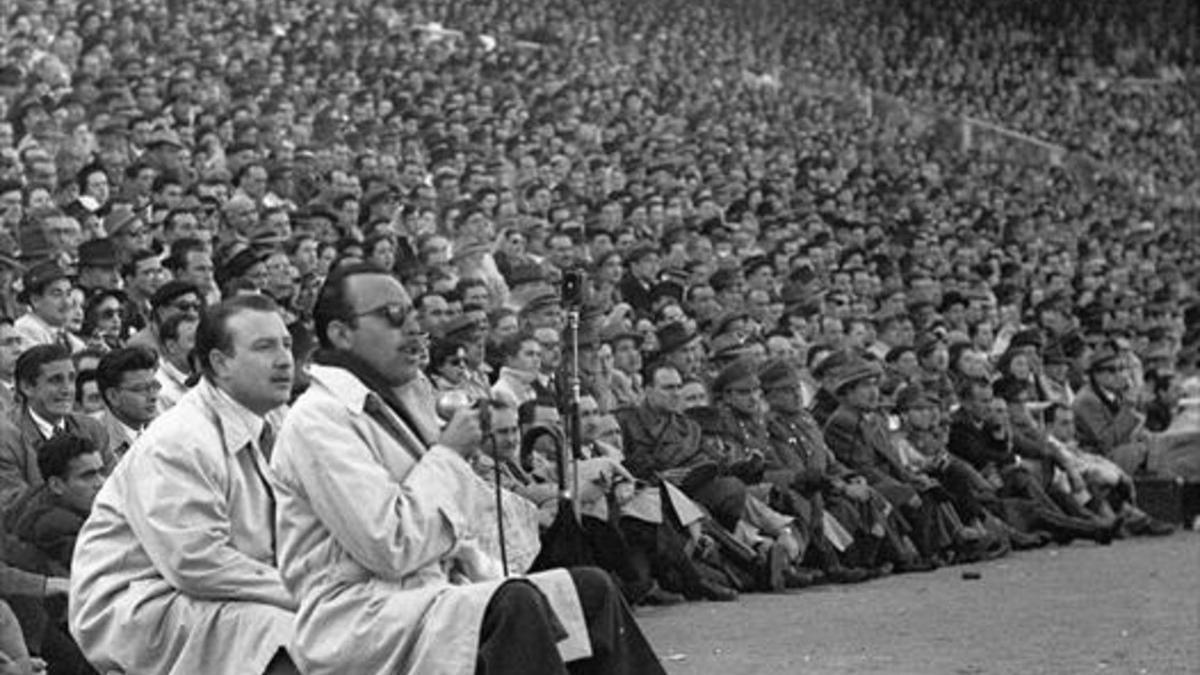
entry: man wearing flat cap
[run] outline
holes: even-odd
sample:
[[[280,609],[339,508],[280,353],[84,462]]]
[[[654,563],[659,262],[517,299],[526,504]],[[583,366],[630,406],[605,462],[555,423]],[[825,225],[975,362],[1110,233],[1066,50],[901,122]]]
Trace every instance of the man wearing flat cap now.
[[[151,350],[162,359],[166,352],[160,337],[160,329],[172,316],[186,315],[198,321],[205,304],[199,289],[190,283],[179,281],[169,281],[154,292],[150,299],[150,309],[147,325],[129,338],[126,347],[139,347]]]
[[[800,378],[795,368],[783,360],[775,359],[763,365],[759,371],[759,381],[769,407],[766,423],[770,446],[764,461],[764,478],[770,483],[790,489],[811,502],[813,508],[825,511],[852,537],[852,542],[840,538],[836,528],[823,522],[818,525],[813,544],[820,566],[831,579],[852,581],[861,574],[853,569],[875,570],[903,561],[902,551],[912,546],[905,539],[896,513],[883,497],[838,460],[829,449],[818,425],[803,405]],[[840,551],[831,550],[830,543]]]
[[[120,262],[119,252],[114,242],[108,238],[88,240],[80,244],[78,248],[77,275],[77,285],[89,294],[99,290],[117,290],[121,287]]]
[[[657,330],[658,350],[654,358],[655,363],[666,363],[675,368],[684,379],[696,379],[702,377],[704,364],[704,355],[701,337],[683,322],[673,322]]]
[[[66,270],[53,261],[46,261],[34,265],[26,271],[22,278],[22,289],[17,299],[28,305],[31,310],[15,321],[14,326],[27,345],[60,344],[73,353],[85,349],[85,343],[66,329],[71,302],[70,298],[72,286]]]
[[[826,443],[837,458],[864,478],[896,507],[912,525],[912,539],[924,560],[901,564],[902,569],[910,565],[919,569],[944,560],[955,553],[955,547],[962,535],[962,522],[942,487],[933,479],[912,472],[904,466],[889,436],[879,409],[879,381],[883,372],[876,363],[855,358],[839,368],[832,378],[831,388],[840,401],[839,405],[826,424],[824,431]]]
[[[1144,418],[1137,410],[1132,400],[1133,391],[1128,356],[1115,341],[1109,340],[1096,347],[1087,363],[1087,382],[1077,395],[1073,404],[1079,449],[1109,458],[1130,475],[1150,468],[1151,458],[1150,436],[1144,427]]]
[[[640,404],[643,394],[642,370],[643,364],[641,348],[643,338],[638,332],[616,325],[601,332],[600,339],[602,343],[608,345],[612,355],[611,391],[615,399],[615,409]]]
[[[627,271],[619,283],[618,288],[624,301],[633,307],[638,316],[649,316],[653,310],[652,290],[657,278],[661,263],[658,251],[655,247],[647,244],[633,248],[626,257]]]

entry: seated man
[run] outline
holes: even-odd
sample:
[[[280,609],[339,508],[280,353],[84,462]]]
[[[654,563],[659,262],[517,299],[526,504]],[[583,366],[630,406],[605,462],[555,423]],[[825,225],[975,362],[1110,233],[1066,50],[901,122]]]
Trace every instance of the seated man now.
[[[84,437],[102,452],[107,468],[115,463],[108,451],[108,436],[100,423],[86,415],[74,412],[76,371],[69,349],[56,343],[30,347],[17,360],[15,376],[23,403],[11,420],[0,420],[0,508],[7,509],[26,492],[45,483],[37,465],[38,450],[49,438],[63,433]]]
[[[156,290],[150,300],[150,311],[147,325],[129,338],[125,346],[148,348],[160,356],[164,350],[160,330],[163,323],[173,316],[182,314],[197,318],[204,306],[203,297],[199,289],[189,283],[171,280]]]
[[[1087,489],[1093,499],[1086,506],[1105,518],[1114,519],[1119,515],[1124,523],[1124,531],[1132,535],[1162,536],[1172,533],[1175,528],[1170,524],[1152,517],[1134,504],[1134,483],[1132,478],[1109,459],[1081,450],[1075,438],[1076,425],[1072,408],[1054,402],[1045,411],[1046,426],[1050,441],[1059,448],[1087,484]],[[1064,478],[1060,474],[1054,477],[1060,481]]]
[[[1133,398],[1133,383],[1125,355],[1115,345],[1107,344],[1099,346],[1087,363],[1087,383],[1079,392],[1073,404],[1077,441],[1082,450],[1110,459],[1129,475],[1152,469],[1151,445],[1144,424],[1144,416],[1137,411]]]
[[[131,447],[97,497],[90,516],[77,539],[71,577],[70,629],[92,664],[100,671],[177,674],[295,672],[283,650],[293,640],[294,602],[275,567],[274,497],[267,457],[292,389],[293,365],[289,334],[273,301],[261,296],[244,296],[208,309],[197,332],[196,351],[204,378],[169,411],[155,420]]]
[[[663,673],[662,668],[609,577],[596,569],[555,570],[521,579],[502,580],[497,562],[480,547],[476,529],[492,525],[473,522],[477,499],[486,499],[468,462],[482,441],[477,410],[461,410],[451,418],[431,448],[419,440],[408,411],[397,401],[394,390],[418,375],[422,352],[416,317],[405,289],[394,277],[368,264],[345,266],[324,286],[313,310],[320,349],[314,357],[311,386],[297,401],[283,428],[273,464],[279,483],[280,564],[284,580],[299,602],[296,645],[299,664],[306,673],[497,673]]]
[[[1039,479],[1027,469],[1016,452],[1011,436],[1008,407],[1004,401],[995,398],[992,385],[982,379],[966,379],[958,385],[958,396],[961,406],[952,416],[947,448],[950,452],[966,461],[997,488],[999,496],[1004,498],[1005,521],[1024,531],[1039,530],[1050,532],[1059,541],[1064,543],[1074,538],[1088,538],[1104,544],[1110,543],[1120,525],[1119,520],[1107,526],[1092,520],[1070,516],[1042,489]]]
[[[935,479],[911,471],[904,466],[889,435],[879,409],[881,368],[872,362],[853,358],[834,372],[830,389],[841,401],[823,429],[826,443],[837,459],[861,476],[899,510],[912,525],[912,539],[925,560],[910,567],[915,570],[924,569],[973,546],[972,531],[965,531],[962,522],[947,493]]]
[[[161,386],[158,396],[158,407],[160,413],[174,406],[188,390],[188,380],[193,375],[192,365],[189,358],[193,348],[198,319],[186,314],[177,314],[162,322],[159,334],[162,347],[161,358],[154,377]]]
[[[155,377],[159,359],[147,348],[127,347],[111,351],[102,357],[96,371],[99,390],[105,405],[104,423],[109,439],[109,452],[118,461],[158,413],[157,397],[161,387]]]
[[[764,478],[774,484],[796,491],[837,521],[837,525],[821,521],[818,526],[820,537],[813,540],[824,557],[822,566],[833,579],[855,580],[855,571],[837,572],[841,562],[870,569],[874,573],[884,573],[893,565],[908,562],[916,554],[912,544],[903,533],[894,511],[882,496],[834,457],[813,417],[803,406],[801,381],[796,369],[780,358],[764,364],[758,373],[768,407],[766,425],[771,445],[764,459]],[[841,526],[853,538],[849,541],[839,540],[837,526]],[[823,539],[840,549],[836,554]]]
[[[40,450],[38,460],[39,469],[46,483],[29,494],[28,499],[22,501],[13,518],[13,534],[40,552],[56,572],[66,576],[70,569],[76,538],[90,512],[96,495],[104,481],[105,474],[100,452],[87,439],[70,435],[60,435],[49,440]]]

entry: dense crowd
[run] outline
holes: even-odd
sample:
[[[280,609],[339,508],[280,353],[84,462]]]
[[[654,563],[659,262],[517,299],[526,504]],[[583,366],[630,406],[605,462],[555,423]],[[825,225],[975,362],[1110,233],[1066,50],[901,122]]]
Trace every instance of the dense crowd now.
[[[739,593],[842,583],[996,557],[1050,543],[1169,534],[1174,528],[1138,508],[1135,478],[1200,476],[1196,212],[1157,194],[1200,192],[1195,170],[1200,139],[1200,10],[1194,2],[811,0],[653,0],[382,3],[20,0],[4,4],[0,74],[0,501],[4,527],[2,671],[92,672],[89,666],[138,670],[102,648],[94,626],[67,619],[66,594],[78,614],[79,567],[98,580],[104,542],[75,546],[109,474],[156,443],[174,448],[156,417],[209,396],[234,343],[219,339],[240,298],[266,296],[286,327],[288,397],[297,407],[328,393],[321,368],[345,368],[375,390],[421,449],[464,437],[455,416],[470,408],[486,427],[467,458],[478,480],[472,535],[513,573],[590,563],[609,571],[629,604],[736,599]],[[929,110],[979,119],[1122,169],[1144,184],[1026,163],[917,136],[862,107],[814,93],[813,81],[879,91]],[[351,334],[367,321],[385,321],[420,368],[392,382],[364,364],[379,355]],[[364,286],[348,278],[386,276],[393,302],[358,314]],[[289,447],[264,468],[305,486],[304,466]],[[139,488],[121,473],[102,501],[108,503]],[[316,583],[280,562],[290,593]]]

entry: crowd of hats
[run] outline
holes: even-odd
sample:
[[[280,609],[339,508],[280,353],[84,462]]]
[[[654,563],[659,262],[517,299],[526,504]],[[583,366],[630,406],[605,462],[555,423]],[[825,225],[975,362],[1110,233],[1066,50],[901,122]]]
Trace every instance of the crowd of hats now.
[[[0,224],[5,269],[51,257],[70,267],[127,261],[128,251],[113,245],[147,230],[149,246],[164,248],[163,222],[175,211],[193,212],[216,243],[219,281],[242,279],[272,251],[292,250],[296,233],[320,238],[319,280],[336,258],[373,258],[376,241],[395,242],[391,266],[413,292],[451,291],[457,278],[494,257],[522,317],[542,310],[561,270],[596,263],[614,249],[627,270],[655,256],[654,278],[640,302],[593,280],[594,313],[607,315],[621,299],[635,305],[631,323],[607,329],[637,332],[648,354],[673,349],[705,333],[707,357],[721,365],[754,354],[759,345],[734,323],[742,310],[760,331],[830,343],[869,341],[890,319],[910,319],[916,335],[881,359],[890,364],[911,347],[919,361],[950,339],[1060,311],[1074,327],[1040,347],[1046,359],[1071,360],[1113,338],[1128,339],[1145,359],[1163,355],[1187,365],[1194,360],[1195,211],[1156,196],[1187,189],[1194,180],[1197,141],[1188,83],[1196,79],[1197,10],[1193,3],[1169,0],[1131,15],[1122,4],[976,2],[967,13],[942,0],[899,9],[866,0],[728,3],[605,2],[560,9],[545,1],[485,3],[454,0],[425,7],[284,1],[272,3],[8,3],[0,77],[6,115],[0,189],[21,188],[22,218]],[[943,113],[963,113],[1088,153],[1099,164],[1145,178],[1152,190],[1051,164],[1012,163],[1003,151],[963,153],[895,121],[820,95],[821,83],[866,86]],[[688,302],[696,286],[712,287],[725,312],[709,315]],[[75,237],[51,238],[46,224],[65,215],[80,224]],[[264,169],[267,187],[247,189],[251,167]],[[570,237],[562,254],[546,250],[555,234]],[[278,209],[291,224],[277,229],[265,216]],[[53,272],[29,267],[26,288]],[[523,234],[523,249],[506,249],[508,234]],[[675,304],[688,321],[663,320]],[[288,309],[305,318],[299,292]],[[111,187],[92,190],[99,171]],[[518,297],[522,285],[543,289]]]

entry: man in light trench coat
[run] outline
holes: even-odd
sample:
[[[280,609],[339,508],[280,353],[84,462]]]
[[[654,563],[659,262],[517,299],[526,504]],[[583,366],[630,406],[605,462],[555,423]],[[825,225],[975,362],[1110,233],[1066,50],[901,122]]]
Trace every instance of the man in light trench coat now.
[[[299,604],[294,654],[303,672],[315,675],[350,673],[442,675],[480,673],[491,675],[589,673],[653,675],[664,672],[607,574],[592,568],[560,569],[506,581],[479,540],[480,529],[496,524],[475,522],[476,500],[488,498],[465,459],[477,451],[481,437],[478,411],[459,410],[432,444],[422,439],[393,391],[417,375],[421,350],[417,320],[407,293],[395,278],[369,265],[349,266],[325,283],[313,312],[320,346],[311,369],[312,386],[297,400],[281,432],[272,464],[278,481],[280,570]]]
[[[196,348],[204,378],[171,409],[155,420],[132,446],[104,485],[77,540],[72,564],[69,627],[90,662],[101,672],[222,675],[296,672],[284,649],[292,641],[295,605],[275,565],[274,501],[268,458],[290,394],[293,371],[289,334],[274,302],[263,296],[241,296],[207,309],[196,334]]]

